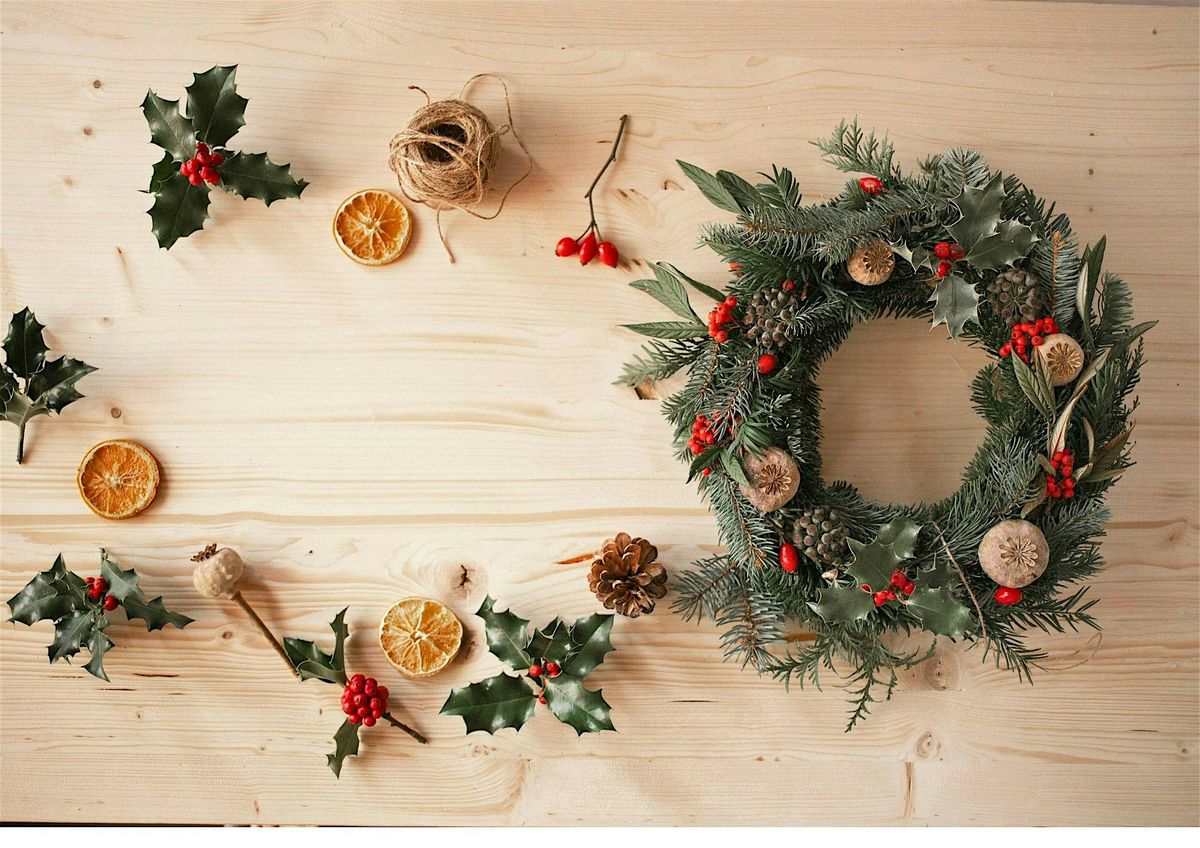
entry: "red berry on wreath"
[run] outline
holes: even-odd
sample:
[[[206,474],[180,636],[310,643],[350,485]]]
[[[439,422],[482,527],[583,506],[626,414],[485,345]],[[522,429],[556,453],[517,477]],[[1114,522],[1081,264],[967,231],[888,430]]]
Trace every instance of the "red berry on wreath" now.
[[[875,177],[862,177],[859,181],[859,185],[862,191],[867,194],[874,195],[881,194],[884,190],[884,185],[882,181]]]
[[[561,672],[561,670],[557,663],[553,662],[548,662],[546,665],[546,673],[548,677],[553,678],[558,676]]]
[[[538,663],[533,663],[528,669],[528,676],[536,678],[542,676],[543,670],[542,666]]]
[[[893,573],[890,582],[891,586],[897,588],[901,588],[908,582],[907,577],[903,571],[898,570]]]
[[[889,599],[889,592],[884,591],[880,591],[873,594],[874,606],[879,607],[885,604]]]
[[[934,253],[937,258],[945,260],[951,258],[951,245],[947,242],[943,241],[935,245],[934,249]]]
[[[789,279],[784,281],[781,288],[785,291],[793,291],[795,287],[795,282]]]
[[[714,340],[718,343],[724,343],[728,341],[729,335],[727,331],[723,330],[718,330],[714,335]]]
[[[799,555],[797,549],[794,545],[785,542],[781,545],[779,556],[780,566],[783,571],[790,574],[796,572],[799,566]]]
[[[575,254],[579,249],[579,244],[574,238],[567,236],[558,241],[555,248],[555,254],[560,257],[566,257]]]
[[[740,271],[741,265],[735,261],[731,261],[729,264],[729,269],[734,272]]]
[[[951,243],[949,247],[950,249],[950,259],[953,261],[962,261],[965,257],[965,252],[961,245],[957,243]]]
[[[1023,594],[1020,589],[1000,586],[994,593],[994,598],[997,603],[1004,606],[1009,606],[1017,604],[1022,600]]]
[[[581,265],[587,265],[595,256],[597,252],[597,240],[594,231],[589,231],[579,248],[579,260]]]
[[[599,257],[602,263],[609,267],[617,267],[619,260],[619,252],[615,245],[610,242],[606,241],[600,243],[597,248]]]
[[[104,597],[103,608],[106,611],[114,611],[118,605],[117,599],[113,595],[108,595]]]
[[[906,595],[911,595],[915,589],[915,583],[911,580],[907,582],[901,587],[901,591]]]
[[[777,366],[777,357],[773,354],[764,354],[758,359],[757,366],[759,373],[765,375],[774,371]]]
[[[938,266],[936,273],[939,278],[943,278],[947,276],[953,268],[950,263],[946,261],[941,261]]]

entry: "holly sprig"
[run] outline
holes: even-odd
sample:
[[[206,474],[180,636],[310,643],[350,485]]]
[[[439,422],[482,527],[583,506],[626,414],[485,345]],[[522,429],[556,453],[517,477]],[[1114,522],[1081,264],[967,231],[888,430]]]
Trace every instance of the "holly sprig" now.
[[[537,703],[544,703],[553,715],[580,734],[615,729],[610,718],[611,706],[603,699],[602,690],[590,690],[584,687],[585,677],[599,665],[613,648],[610,639],[613,615],[595,614],[582,618],[570,625],[558,617],[543,628],[530,630],[530,621],[517,616],[509,610],[495,610],[495,600],[488,595],[476,614],[484,621],[487,645],[490,652],[522,675],[514,676],[504,673],[452,690],[439,713],[463,717],[467,733],[479,730],[492,733],[507,727],[519,729],[533,716]]]
[[[167,610],[161,596],[149,600],[140,587],[138,574],[132,569],[124,570],[100,548],[100,578],[83,578],[67,569],[61,552],[49,570],[39,573],[19,592],[6,602],[12,614],[9,620],[30,626],[41,620],[53,621],[55,628],[54,638],[48,649],[49,662],[68,659],[86,648],[90,654],[90,660],[84,667],[89,673],[107,682],[109,679],[103,665],[105,656],[115,645],[106,632],[111,624],[107,613],[122,607],[128,620],[142,619],[148,632],[161,629],[169,624],[181,629],[194,621],[190,617]],[[95,591],[92,584],[104,586],[100,592]]]
[[[283,644],[286,654],[302,680],[314,679],[343,686],[343,709],[348,712],[347,698],[364,694],[364,685],[369,681],[361,675],[347,676],[345,669],[345,642],[350,631],[344,620],[349,607],[341,609],[330,624],[335,638],[333,653],[326,653],[312,641],[285,636]],[[359,731],[364,722],[348,716],[334,734],[334,751],[327,755],[327,765],[339,779],[345,758],[359,754]],[[428,741],[423,735],[394,718],[386,708],[388,693],[386,688],[376,691],[374,679],[369,679],[370,689],[368,696],[381,696],[383,708],[379,717],[405,732],[424,745]],[[373,726],[374,718],[365,726]]]
[[[0,368],[0,398],[3,402],[4,419],[18,426],[17,462],[22,464],[26,427],[30,420],[38,416],[61,412],[64,407],[83,397],[74,386],[79,380],[98,369],[82,361],[65,355],[53,360],[47,358],[48,350],[42,332],[45,328],[27,306],[13,315],[3,342],[6,360]]]
[[[216,66],[194,76],[193,83],[187,87],[187,112],[183,114],[178,100],[168,100],[149,90],[141,106],[151,133],[151,141],[165,151],[163,158],[154,165],[148,191],[156,200],[148,211],[159,246],[165,249],[203,227],[207,219],[212,185],[246,198],[254,197],[269,205],[276,200],[299,197],[308,183],[291,175],[290,164],[279,165],[271,162],[266,153],[246,153],[227,149],[228,142],[245,124],[244,112],[249,100],[237,94],[235,79],[237,66]],[[201,166],[210,173],[211,180],[193,178],[188,169]]]

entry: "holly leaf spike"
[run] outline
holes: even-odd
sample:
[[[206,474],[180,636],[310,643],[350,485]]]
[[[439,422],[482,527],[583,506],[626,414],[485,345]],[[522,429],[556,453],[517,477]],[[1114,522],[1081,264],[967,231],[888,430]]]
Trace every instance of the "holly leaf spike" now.
[[[957,340],[968,322],[978,322],[978,306],[980,295],[972,284],[957,274],[950,274],[939,281],[929,301],[933,303],[933,327],[945,323],[952,339]]]
[[[66,585],[57,578],[65,572],[65,563],[60,553],[52,568],[46,571],[36,574],[21,591],[12,596],[7,602],[11,615],[9,621],[31,625],[38,621],[47,620],[57,620],[65,616],[75,608],[74,600]]]
[[[285,637],[283,643],[286,654],[298,672],[302,680],[316,679],[333,684],[345,685],[347,680],[344,670],[344,643],[349,631],[344,620],[348,607],[340,611],[330,625],[335,635],[335,648],[333,654],[326,654],[312,641]]]
[[[920,621],[923,628],[933,633],[957,639],[962,638],[973,623],[970,611],[953,596],[949,587],[944,586],[937,588],[918,587],[905,602],[906,608]]]
[[[268,206],[275,201],[288,198],[298,198],[307,186],[307,181],[294,178],[290,171],[290,164],[278,165],[270,161],[266,153],[249,153],[237,152],[229,155],[220,169],[221,182],[217,185],[246,199],[257,198]]]
[[[188,98],[188,111],[197,137],[211,146],[224,146],[245,124],[244,113],[248,100],[236,93],[236,65],[228,66],[215,66],[200,74],[193,74],[193,83],[186,87]]]
[[[897,557],[904,559],[912,558],[915,554],[915,543],[922,527],[907,516],[900,516],[885,524],[879,530],[876,538],[879,543],[891,545]]]
[[[532,658],[540,658],[561,664],[566,660],[572,649],[571,628],[560,618],[555,618],[546,628],[536,630],[526,649],[527,654]]]
[[[486,639],[489,651],[503,662],[516,669],[526,669],[530,663],[530,656],[525,649],[530,640],[527,631],[529,621],[518,617],[510,611],[499,612],[494,609],[495,600],[487,595],[476,614],[484,621]]]
[[[139,578],[134,569],[124,570],[101,549],[101,575],[108,583],[108,594],[117,598],[123,608],[128,619],[142,619],[145,623],[148,632],[165,628],[169,624],[181,629],[194,621],[190,617],[167,610],[161,596],[148,601],[138,584]]]
[[[44,341],[43,332],[45,325],[41,324],[29,308],[25,308],[14,314],[3,341],[3,346],[6,356],[6,366],[16,376],[27,380],[33,377],[43,366],[48,349]]]
[[[809,606],[828,624],[856,621],[864,618],[875,608],[872,596],[856,586],[832,586],[821,590],[818,602],[809,602]]]
[[[169,249],[180,239],[202,229],[207,218],[210,197],[207,186],[193,186],[183,174],[175,172],[161,182],[156,189],[154,205],[147,211],[152,220],[152,231],[162,249]]]
[[[129,600],[135,600],[142,597],[142,592],[138,584],[139,577],[134,570],[122,570],[117,562],[109,557],[105,549],[100,548],[100,569],[101,575],[108,583],[108,592],[122,602]]]
[[[359,726],[346,720],[334,734],[335,749],[333,753],[327,755],[327,764],[337,778],[340,778],[340,773],[344,760],[350,756],[356,756],[359,751]]]
[[[1005,195],[1002,175],[997,173],[984,188],[965,185],[955,202],[961,214],[960,220],[946,228],[963,249],[966,262],[974,267],[984,269],[1000,269],[1027,255],[1037,238],[1028,226],[1012,220],[1001,220],[1001,208]]]
[[[107,651],[114,647],[114,644],[104,632],[108,622],[102,617],[96,624],[87,642],[87,646],[91,656],[88,663],[83,667],[92,675],[107,682],[109,679],[103,667],[103,661]]]
[[[585,733],[616,729],[612,723],[610,714],[611,708],[602,695],[602,690],[591,691],[585,688],[581,679],[565,673],[546,681],[545,692],[548,708],[559,720],[575,729],[578,735]]]
[[[594,614],[575,622],[571,630],[571,638],[574,650],[572,654],[562,666],[565,673],[582,678],[603,662],[607,653],[613,650],[610,637],[614,619],[613,615]]]
[[[191,120],[180,113],[178,101],[161,98],[151,90],[147,94],[141,105],[146,120],[150,130],[152,142],[165,150],[171,161],[180,162],[190,158],[195,148],[195,139],[196,131]]]
[[[157,192],[162,182],[178,171],[179,165],[170,152],[166,152],[162,159],[153,166],[151,179],[146,193],[152,194]]]
[[[537,698],[524,679],[500,674],[485,680],[452,690],[439,713],[445,715],[456,715],[463,718],[467,733],[482,731],[493,734],[507,726],[519,730],[533,715]]]
[[[81,609],[73,612],[67,617],[56,623],[54,640],[48,648],[48,655],[51,663],[63,658],[72,656],[78,653],[85,642],[89,639],[96,624],[96,613],[94,609]]]

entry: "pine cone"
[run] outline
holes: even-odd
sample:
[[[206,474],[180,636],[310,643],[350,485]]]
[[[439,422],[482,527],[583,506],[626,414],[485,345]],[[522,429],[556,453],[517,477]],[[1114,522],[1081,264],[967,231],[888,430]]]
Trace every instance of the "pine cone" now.
[[[994,312],[1002,317],[1010,325],[1026,321],[1031,321],[1044,314],[1047,310],[1046,301],[1041,288],[1039,279],[1030,272],[1014,268],[1008,268],[998,274],[994,281],[986,285],[987,299]]]
[[[846,561],[850,549],[846,540],[846,531],[839,512],[835,509],[824,507],[806,509],[794,523],[793,536],[796,544],[808,558],[822,568],[826,568],[840,565]]]
[[[763,288],[755,292],[743,313],[742,324],[746,329],[745,336],[759,342],[766,351],[775,351],[793,339],[788,328],[799,312],[799,302],[793,290]]]
[[[667,573],[664,567],[655,561],[658,555],[657,549],[645,539],[632,537],[624,532],[605,542],[599,556],[592,564],[589,574],[589,587],[605,607],[632,618],[653,612],[657,600],[666,594]]]

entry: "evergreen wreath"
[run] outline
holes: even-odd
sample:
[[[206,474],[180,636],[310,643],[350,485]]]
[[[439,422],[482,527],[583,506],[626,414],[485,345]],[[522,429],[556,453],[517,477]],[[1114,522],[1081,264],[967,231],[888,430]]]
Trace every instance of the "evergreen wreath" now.
[[[819,685],[822,671],[843,676],[851,704],[848,731],[897,686],[897,672],[931,657],[938,636],[968,642],[1027,682],[1047,653],[1027,643],[1025,630],[1099,629],[1085,582],[1104,566],[1098,547],[1108,516],[1103,497],[1131,462],[1129,437],[1143,355],[1142,336],[1154,323],[1134,325],[1130,287],[1119,277],[1101,271],[1105,240],[1081,251],[1069,220],[1015,178],[992,170],[978,152],[958,148],[929,158],[911,175],[898,169],[889,139],[862,131],[855,121],[817,144],[828,162],[845,172],[864,173],[830,201],[804,206],[794,174],[778,166],[757,186],[732,173],[678,164],[708,199],[738,220],[706,227],[700,240],[728,262],[734,276],[724,293],[667,264],[654,265],[655,279],[632,282],[683,319],[627,326],[652,339],[626,367],[620,382],[635,386],[687,369],[687,383],[662,405],[674,429],[676,452],[714,510],[725,552],[701,560],[678,581],[675,609],[689,619],[708,616],[721,627],[724,655],[784,682]],[[987,436],[964,472],[961,489],[935,504],[874,504],[847,482],[826,482],[821,476],[819,368],[859,321],[930,316],[956,339],[985,348],[995,357],[971,382],[972,404],[987,423]],[[888,643],[917,630],[933,635],[928,649],[898,650]],[[684,284],[717,302],[704,323],[691,307]],[[788,638],[788,620],[811,632]]]

